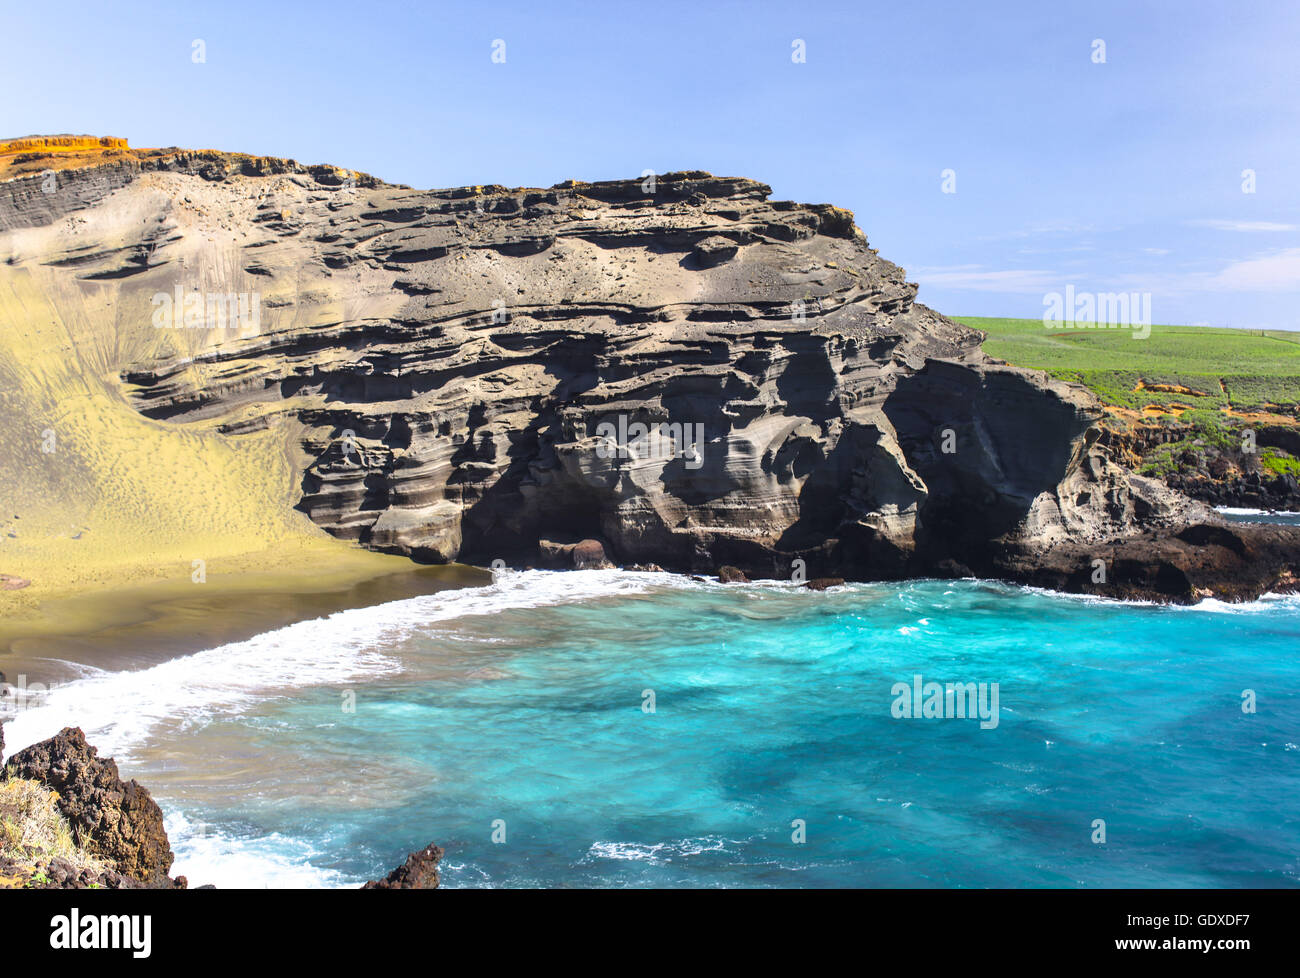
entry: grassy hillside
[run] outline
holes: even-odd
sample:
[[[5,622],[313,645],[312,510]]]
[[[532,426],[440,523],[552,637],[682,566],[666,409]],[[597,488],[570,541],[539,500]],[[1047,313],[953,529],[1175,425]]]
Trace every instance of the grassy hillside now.
[[[1207,327],[1152,325],[1149,337],[1138,339],[1129,329],[1046,328],[1041,320],[968,318],[961,321],[988,334],[983,348],[991,355],[1018,366],[1042,369],[1060,379],[1083,384],[1093,390],[1109,410],[1108,426],[1120,433],[1131,454],[1125,460],[1145,474],[1163,478],[1206,499],[1236,504],[1296,506],[1294,489],[1275,486],[1273,498],[1260,494],[1255,485],[1240,486],[1253,472],[1266,479],[1300,476],[1294,431],[1300,423],[1300,332],[1239,330]],[[1260,440],[1257,451],[1243,452],[1243,432],[1257,429]]]
[[[1207,327],[1154,325],[1148,338],[1138,340],[1128,329],[1047,329],[1041,320],[964,318],[960,321],[989,334],[983,348],[990,354],[1016,365],[1044,369],[1058,378],[1086,384],[1107,404],[1151,414],[1201,408],[1228,408],[1238,412],[1276,411],[1294,415],[1300,407],[1300,332],[1239,330]]]

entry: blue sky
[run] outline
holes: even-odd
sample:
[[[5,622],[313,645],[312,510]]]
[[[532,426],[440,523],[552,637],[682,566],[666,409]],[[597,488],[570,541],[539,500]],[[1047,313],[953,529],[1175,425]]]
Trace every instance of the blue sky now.
[[[769,182],[775,197],[848,206],[874,246],[921,284],[920,300],[950,315],[1042,316],[1045,293],[1065,290],[1150,292],[1154,321],[1300,329],[1300,2],[1252,2],[843,2],[472,3],[227,3],[5,4],[0,72],[7,96],[0,114],[0,137],[67,131],[124,136],[137,146],[211,147],[334,163],[423,188],[489,183],[536,186],[690,168]],[[1255,171],[1255,193],[1242,193],[1243,170]],[[954,171],[956,193],[942,193],[942,172]],[[206,62],[192,62],[194,39],[205,42]],[[795,39],[805,42],[806,62],[791,60]],[[491,60],[496,39],[505,41],[505,63]],[[1093,62],[1096,39],[1105,41],[1105,63]]]

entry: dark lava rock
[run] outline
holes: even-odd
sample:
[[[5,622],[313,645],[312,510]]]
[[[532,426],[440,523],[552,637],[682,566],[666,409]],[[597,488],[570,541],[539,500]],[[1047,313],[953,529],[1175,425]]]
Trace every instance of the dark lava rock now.
[[[38,781],[59,794],[58,807],[88,851],[111,865],[116,872],[152,887],[171,887],[179,884],[166,876],[174,859],[165,830],[162,812],[145,788],[134,780],[121,781],[115,761],[98,757],[96,748],[88,745],[81,728],[64,728],[58,735],[14,754],[5,765],[14,777]]]
[[[362,889],[429,889],[438,888],[440,884],[438,866],[445,852],[438,845],[431,844],[419,852],[411,853],[403,865],[398,867],[382,880],[372,880],[363,885]]]
[[[1056,590],[1120,599],[1191,603],[1210,596],[1226,601],[1248,601],[1265,592],[1288,593],[1300,592],[1300,576],[1293,570],[1300,547],[1300,526],[1217,523],[1200,523],[1175,530],[1158,531],[1090,547],[1066,543],[1045,552],[1011,544],[996,550],[989,564],[975,567],[980,576],[998,577]],[[1105,580],[1095,580],[1098,559],[1105,565]]]
[[[0,858],[0,888],[49,889],[139,889],[145,887],[141,882],[111,870],[96,873],[88,869],[78,870],[64,859],[56,858],[44,864],[37,864],[34,870],[7,858]],[[177,888],[184,888],[182,876],[177,883]]]
[[[735,566],[727,565],[720,568],[718,574],[719,581],[723,583],[748,583],[750,578],[741,570]]]
[[[824,591],[831,587],[843,585],[845,582],[843,578],[833,577],[823,577],[809,580],[806,584],[807,589],[817,591]]]

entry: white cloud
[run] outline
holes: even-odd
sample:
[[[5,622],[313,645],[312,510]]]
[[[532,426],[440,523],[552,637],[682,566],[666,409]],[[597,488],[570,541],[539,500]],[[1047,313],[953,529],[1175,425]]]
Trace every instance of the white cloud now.
[[[1300,246],[1242,259],[1230,260],[1215,270],[1203,267],[1173,272],[1154,272],[1150,274],[1133,272],[1098,279],[1092,286],[1096,291],[1125,290],[1149,291],[1166,298],[1211,293],[1224,296],[1300,292]]]
[[[1300,247],[1283,250],[1275,254],[1235,261],[1210,278],[1206,284],[1210,289],[1218,291],[1262,292],[1291,292],[1300,291]]]
[[[996,241],[1022,239],[1047,235],[1082,234],[1095,232],[1099,229],[1094,225],[1086,225],[1063,222],[1033,225],[1018,229],[1005,231],[979,236],[978,240],[987,241]]]
[[[1074,284],[1078,289],[1098,292],[1135,290],[1170,296],[1204,293],[1239,294],[1300,292],[1300,246],[1249,258],[1232,260],[1217,270],[1130,272],[1108,275],[1066,270],[1072,262],[1065,262],[1056,270],[997,270],[974,264],[911,269],[909,277],[930,288],[1014,294],[1041,294],[1062,289],[1067,284]]]
[[[1299,226],[1292,224],[1264,221],[1248,221],[1213,219],[1190,221],[1192,225],[1220,230],[1238,232],[1281,232],[1296,231]]]
[[[915,279],[920,285],[935,288],[1010,293],[1040,294],[1057,287],[1060,277],[1058,273],[1042,270],[988,270],[976,264],[928,268],[912,269],[909,277]]]

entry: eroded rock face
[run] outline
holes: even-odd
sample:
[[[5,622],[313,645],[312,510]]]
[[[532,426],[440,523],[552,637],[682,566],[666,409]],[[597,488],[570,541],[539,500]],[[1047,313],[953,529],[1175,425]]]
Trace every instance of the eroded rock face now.
[[[115,277],[119,319],[146,324],[158,310],[149,297],[179,289],[259,295],[260,319],[214,329],[146,330],[121,375],[138,411],[171,424],[214,426],[233,437],[293,420],[302,479],[299,508],[332,534],[424,561],[535,564],[545,541],[595,541],[609,561],[704,574],[730,564],[752,577],[788,577],[800,559],[808,577],[882,578],[967,572],[1034,581],[1054,547],[1080,560],[1104,546],[1146,561],[1142,534],[1218,522],[1209,510],[1116,464],[1096,425],[1101,409],[1088,391],[986,358],[978,334],[918,304],[903,270],[880,257],[841,208],[770,201],[767,185],[697,172],[532,190],[489,187],[420,192],[371,180],[339,182],[338,170],[218,154],[172,153],[102,176],[120,187],[82,202],[87,228],[70,236],[18,231],[9,239],[18,264],[40,261],[83,281]],[[1258,548],[1260,579],[1284,580],[1300,546]],[[41,214],[15,192],[6,226],[40,221]],[[1189,575],[1189,588],[1211,586],[1242,557]]]
[[[174,858],[165,831],[162,812],[148,791],[135,780],[123,782],[113,759],[99,759],[96,748],[89,746],[80,728],[65,728],[56,736],[18,752],[6,760],[5,769],[16,777],[38,781],[59,794],[59,809],[86,849],[109,864],[116,873],[147,885],[169,887],[176,883],[167,876]]]

